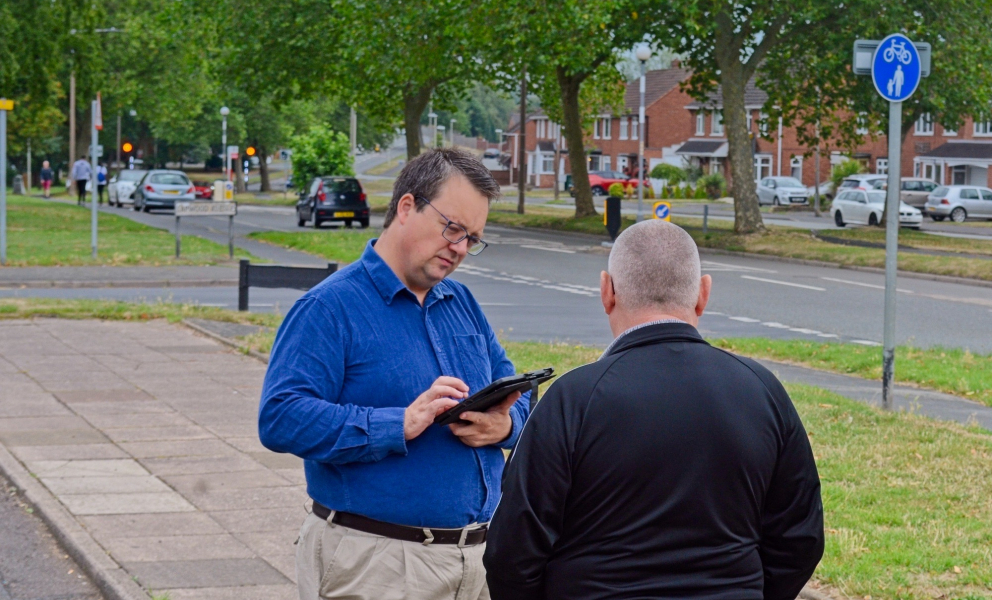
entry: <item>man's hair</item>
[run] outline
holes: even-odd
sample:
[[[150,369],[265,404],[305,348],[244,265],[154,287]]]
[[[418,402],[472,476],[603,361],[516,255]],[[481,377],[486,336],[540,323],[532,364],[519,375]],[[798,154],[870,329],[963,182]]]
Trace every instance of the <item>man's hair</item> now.
[[[422,211],[426,206],[424,199],[429,201],[434,199],[445,182],[456,173],[464,176],[476,190],[486,197],[490,203],[500,196],[500,187],[489,170],[473,155],[465,151],[452,148],[443,148],[430,150],[414,158],[403,168],[394,185],[392,197],[386,213],[384,227],[388,227],[396,216],[398,204],[401,197],[408,193],[414,195],[417,212]]]
[[[700,288],[701,268],[698,250],[694,241],[686,231],[676,225],[660,220],[649,220],[628,227],[616,240],[609,257],[608,270],[613,280],[618,304],[627,309],[659,308],[693,310],[697,302]]]

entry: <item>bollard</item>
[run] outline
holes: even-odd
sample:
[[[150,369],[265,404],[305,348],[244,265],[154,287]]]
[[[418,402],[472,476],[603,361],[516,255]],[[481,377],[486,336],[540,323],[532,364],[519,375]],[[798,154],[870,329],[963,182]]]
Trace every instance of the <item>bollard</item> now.
[[[12,186],[12,193],[15,195],[25,195],[25,192],[23,180],[23,176],[19,174],[13,177]]]
[[[708,216],[709,208],[708,204],[704,205],[703,218],[703,233],[705,236],[708,232]]]
[[[609,234],[612,240],[616,240],[620,230],[621,224],[621,198],[613,196],[608,196],[606,200],[604,219],[604,223]]]

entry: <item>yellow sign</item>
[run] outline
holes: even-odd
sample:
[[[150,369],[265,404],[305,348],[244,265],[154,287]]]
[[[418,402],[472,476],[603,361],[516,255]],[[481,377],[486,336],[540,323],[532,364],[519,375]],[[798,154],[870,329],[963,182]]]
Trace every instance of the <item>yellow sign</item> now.
[[[671,203],[666,201],[659,201],[654,204],[653,211],[654,218],[671,222]]]
[[[0,98],[0,110],[11,111],[14,109],[14,100],[7,100],[3,98]]]

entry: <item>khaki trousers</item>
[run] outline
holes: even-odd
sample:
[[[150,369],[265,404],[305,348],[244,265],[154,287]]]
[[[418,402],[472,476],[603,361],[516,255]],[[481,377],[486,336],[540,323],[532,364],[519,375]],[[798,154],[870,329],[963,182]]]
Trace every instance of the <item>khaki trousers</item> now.
[[[482,561],[485,544],[461,548],[453,544],[424,545],[419,543],[396,540],[343,527],[310,514],[303,523],[297,548],[297,580],[301,600],[490,600]]]

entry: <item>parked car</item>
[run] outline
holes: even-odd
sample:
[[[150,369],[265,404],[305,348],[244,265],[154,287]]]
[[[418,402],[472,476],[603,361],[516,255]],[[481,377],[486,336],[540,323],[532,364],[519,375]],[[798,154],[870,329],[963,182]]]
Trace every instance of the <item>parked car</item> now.
[[[589,180],[593,196],[606,196],[610,186],[615,183],[619,183],[623,185],[626,190],[627,185],[632,185],[636,189],[638,185],[637,179],[631,178],[624,173],[619,171],[591,171],[589,174]],[[565,189],[574,197],[574,187],[571,175],[566,175]],[[645,185],[650,187],[650,181],[645,180]]]
[[[927,214],[935,221],[942,221],[946,218],[958,223],[963,222],[968,218],[983,218],[992,219],[992,190],[985,187],[962,185],[950,185],[946,186],[939,186],[930,193],[924,207]]]
[[[366,195],[357,179],[352,177],[315,177],[305,192],[301,192],[296,206],[297,226],[304,227],[307,221],[312,220],[314,228],[319,228],[321,223],[331,221],[343,221],[346,227],[351,227],[353,222],[358,222],[363,229],[369,227],[369,208]]]
[[[821,197],[826,199],[829,201],[833,199],[835,194],[834,185],[832,181],[828,180],[827,181],[821,182],[819,186],[819,193]],[[813,198],[816,193],[816,186],[808,186],[807,189],[808,197]]]
[[[492,159],[499,158],[500,154],[499,149],[493,148],[487,148],[483,154],[483,158],[488,158]]]
[[[842,190],[852,189],[866,190],[879,189],[887,180],[887,175],[871,174],[858,174],[847,177],[843,180],[838,187],[837,191],[838,195]]]
[[[928,179],[912,177],[902,177],[900,185],[900,199],[910,205],[923,211],[928,195],[938,187],[938,184]],[[876,184],[877,189],[887,190],[887,180]]]
[[[197,199],[208,200],[212,200],[213,196],[213,185],[211,182],[199,180],[201,181],[193,181],[194,192]]]
[[[113,206],[121,207],[125,204],[134,204],[133,194],[140,180],[146,175],[147,171],[134,169],[123,170],[109,180],[107,188],[108,192],[108,205]]]
[[[830,211],[838,228],[850,224],[862,224],[874,226],[881,222],[885,210],[886,192],[879,190],[871,190],[849,189],[840,191],[832,202]],[[917,209],[901,201],[899,221],[901,226],[919,229],[922,222],[922,213]]]
[[[808,203],[809,194],[805,186],[798,180],[792,177],[777,176],[762,178],[757,185],[757,192],[760,204],[770,204],[778,206]]]
[[[152,209],[174,209],[176,201],[194,201],[196,197],[194,187],[185,173],[180,170],[150,170],[139,183],[134,193],[134,210],[148,212]]]

